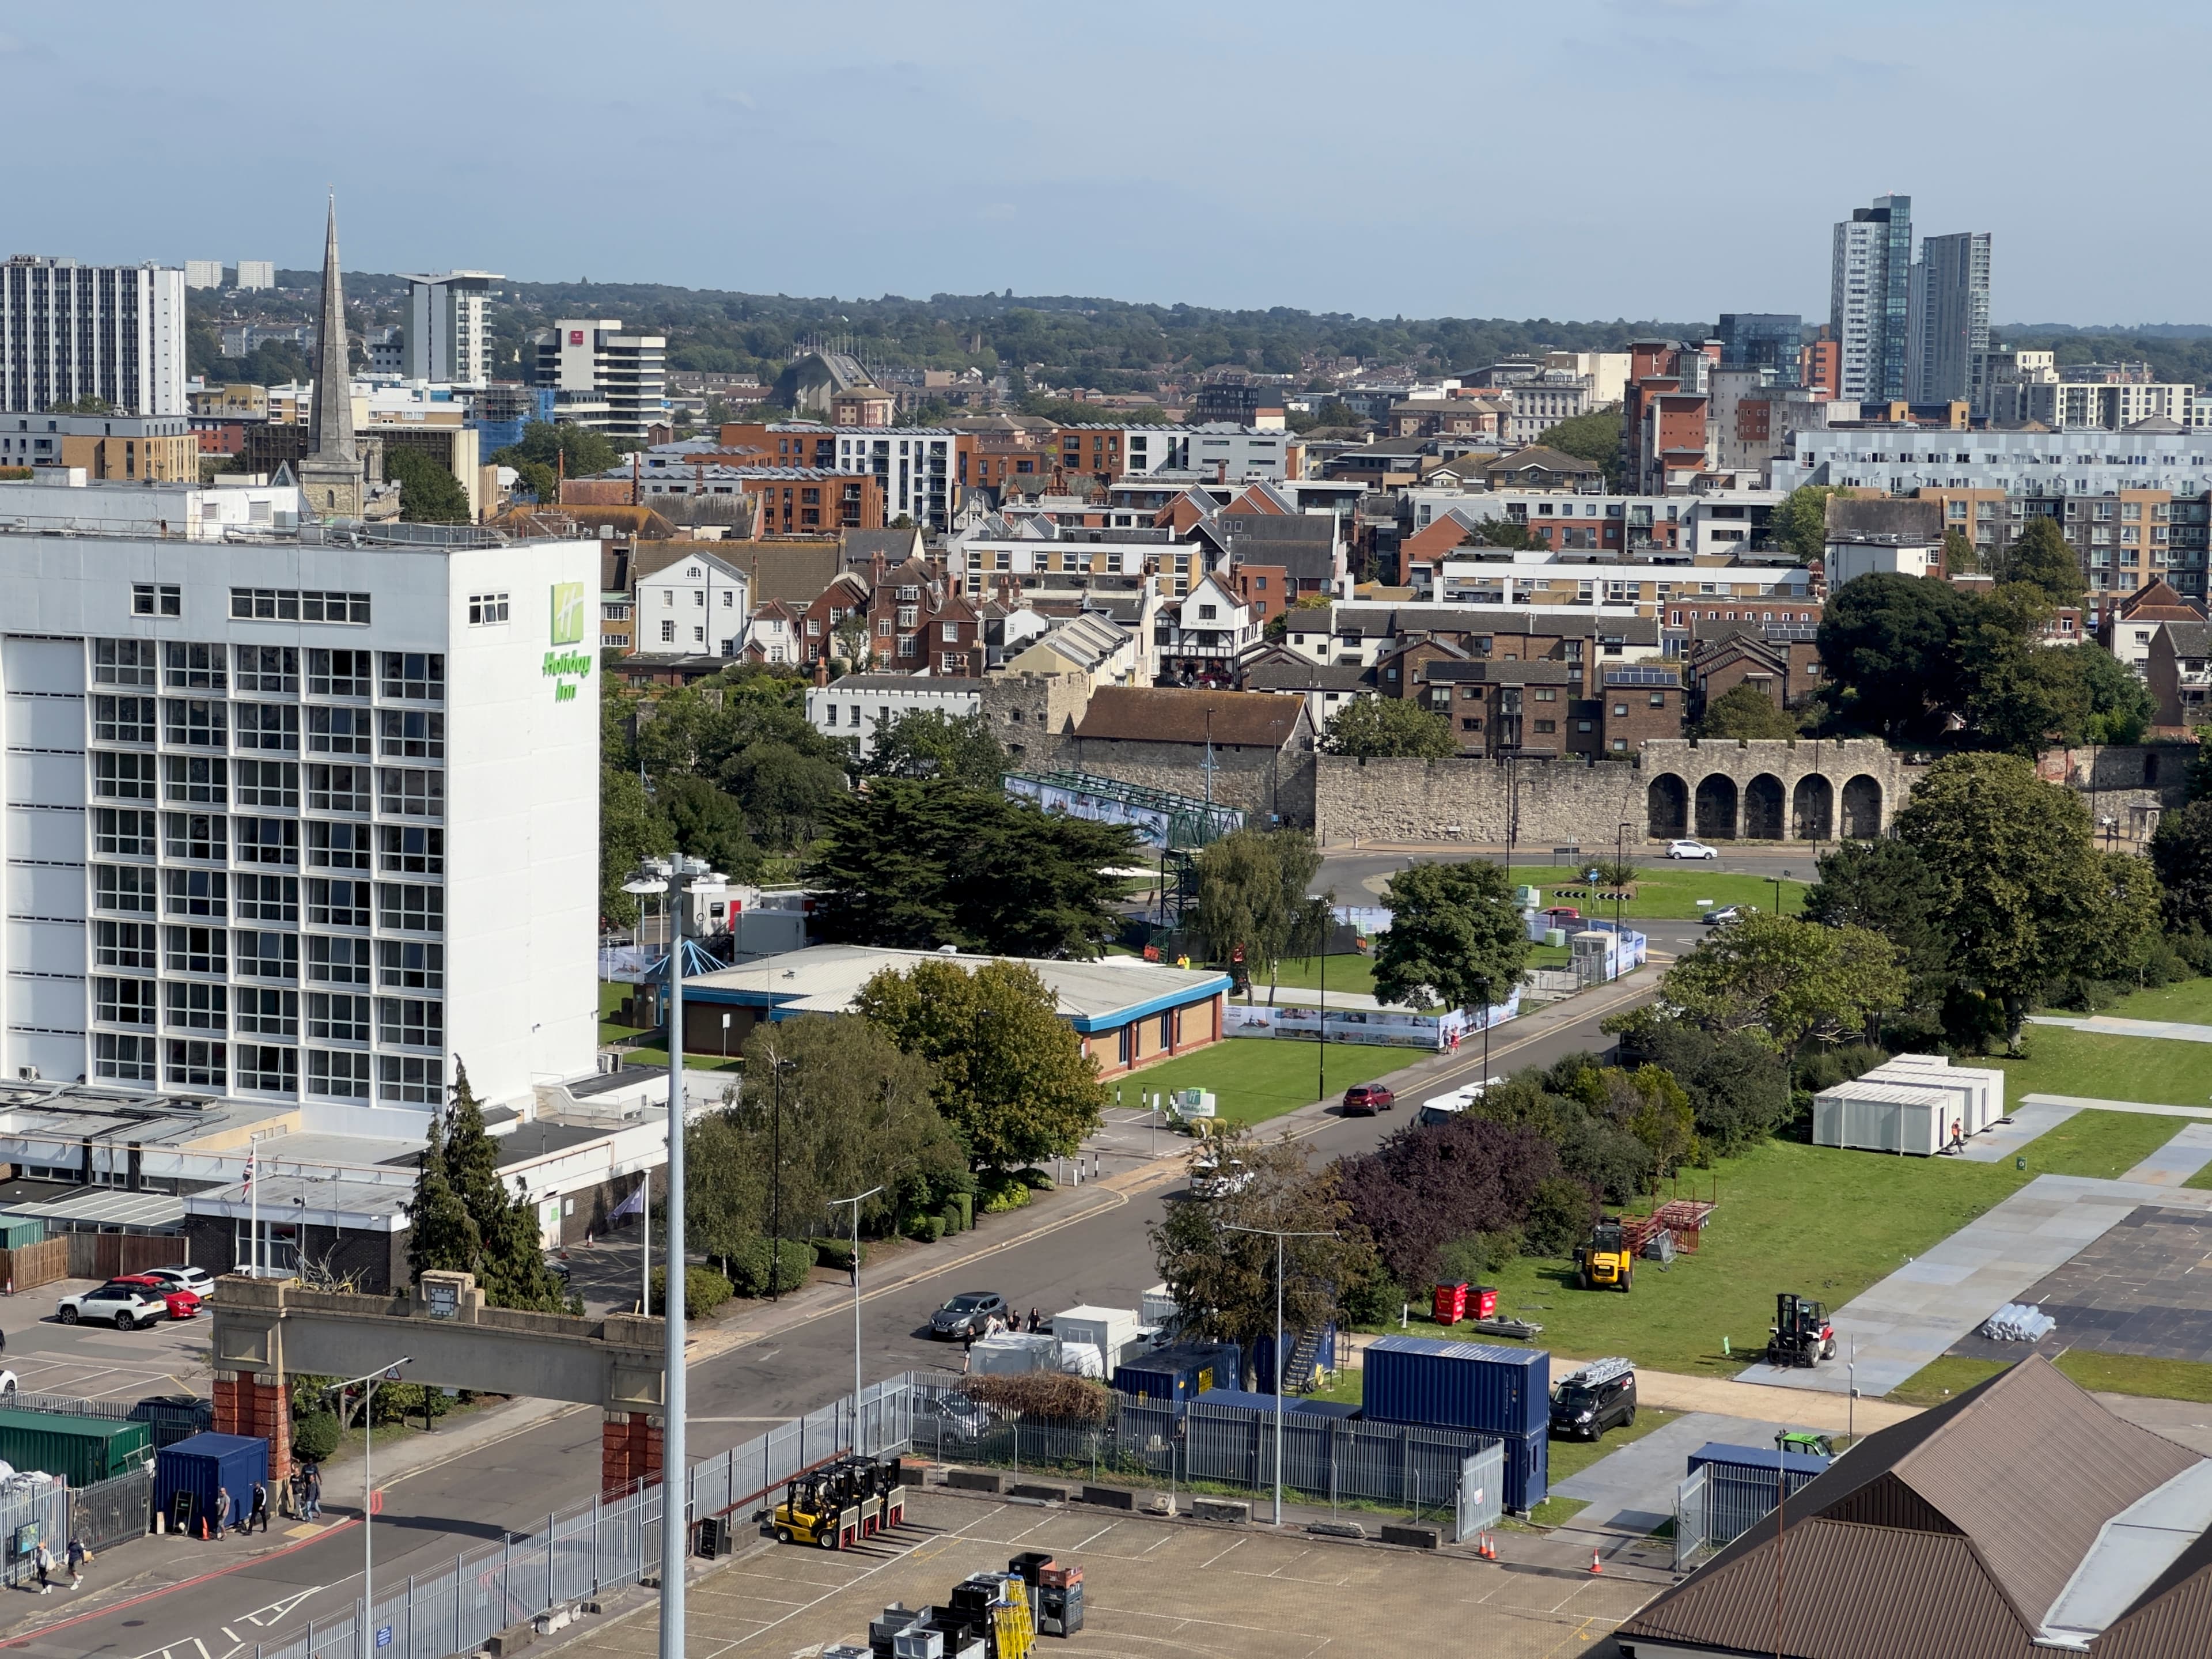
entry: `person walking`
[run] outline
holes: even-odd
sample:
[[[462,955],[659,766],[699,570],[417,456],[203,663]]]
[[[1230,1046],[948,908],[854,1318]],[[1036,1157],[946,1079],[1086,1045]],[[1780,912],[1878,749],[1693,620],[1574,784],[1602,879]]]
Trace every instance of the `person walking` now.
[[[250,1534],[255,1529],[257,1523],[259,1530],[265,1534],[269,1527],[269,1506],[267,1488],[264,1481],[257,1478],[252,1488],[251,1507],[246,1530]]]
[[[221,1541],[225,1536],[232,1509],[232,1499],[227,1487],[219,1487],[216,1499],[214,1526],[215,1539]]]
[[[36,1546],[35,1564],[39,1582],[39,1593],[43,1595],[48,1593],[50,1589],[49,1577],[55,1566],[55,1559],[49,1547],[42,1541]]]
[[[972,1322],[963,1328],[961,1339],[963,1356],[963,1374],[968,1371],[972,1362],[972,1350],[975,1337]]]
[[[321,1482],[319,1466],[310,1465],[306,1471],[305,1479],[306,1516],[308,1519],[318,1520],[321,1518],[320,1503]]]
[[[84,1565],[95,1559],[83,1545],[80,1538],[71,1535],[66,1551],[67,1565],[71,1578],[71,1589],[75,1589],[82,1587]]]

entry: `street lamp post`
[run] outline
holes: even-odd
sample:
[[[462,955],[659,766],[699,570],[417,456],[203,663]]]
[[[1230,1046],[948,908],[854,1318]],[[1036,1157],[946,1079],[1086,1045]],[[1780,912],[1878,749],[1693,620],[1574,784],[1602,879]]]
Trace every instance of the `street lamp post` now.
[[[797,1067],[797,1061],[786,1058],[776,1058],[770,1064],[772,1088],[771,1180],[771,1259],[769,1277],[770,1301],[780,1301],[779,1285],[781,1257],[781,1161],[780,1143],[781,1078]]]
[[[1792,872],[1785,868],[1776,877],[1769,878],[1776,889],[1776,914],[1780,916],[1784,911],[1783,883],[1792,878]]]
[[[1286,1367],[1283,1347],[1283,1315],[1285,1241],[1289,1237],[1335,1237],[1334,1231],[1292,1231],[1225,1224],[1224,1231],[1273,1237],[1277,1245],[1277,1286],[1275,1328],[1273,1361],[1275,1405],[1273,1438],[1273,1524],[1279,1528],[1282,1523],[1282,1442],[1284,1413],[1283,1383]]]
[[[365,1658],[372,1651],[370,1627],[374,1614],[373,1593],[373,1489],[372,1469],[374,1390],[378,1381],[398,1382],[400,1368],[412,1363],[412,1357],[401,1357],[386,1365],[361,1376],[330,1385],[325,1394],[342,1395],[346,1388],[366,1385],[363,1409],[364,1449],[363,1558],[363,1587],[357,1649]]]
[[[855,1453],[862,1453],[862,1396],[863,1382],[861,1336],[860,1249],[859,1226],[859,1208],[865,1200],[884,1191],[879,1185],[854,1197],[830,1200],[830,1209],[847,1205],[852,1206],[852,1223],[850,1235],[854,1319],[854,1412],[853,1447]]]
[[[637,878],[649,891],[656,880],[669,896],[669,1012],[668,1184],[664,1309],[665,1336],[665,1365],[659,1659],[685,1659],[684,1575],[688,1542],[686,1419],[687,1394],[684,1364],[684,1103],[683,1064],[684,1037],[683,999],[684,920],[690,896],[725,890],[726,879],[697,857],[678,854],[670,860],[650,860]]]

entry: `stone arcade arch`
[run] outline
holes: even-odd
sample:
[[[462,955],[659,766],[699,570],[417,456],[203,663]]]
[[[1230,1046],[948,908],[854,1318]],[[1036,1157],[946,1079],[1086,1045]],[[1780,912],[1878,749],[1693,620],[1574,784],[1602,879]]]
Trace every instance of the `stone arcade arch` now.
[[[1792,834],[1796,840],[1820,842],[1834,838],[1834,790],[1826,776],[1814,773],[1800,779],[1795,789]]]
[[[1688,790],[1683,779],[1671,773],[1664,773],[1652,779],[1647,790],[1648,809],[1648,836],[1654,840],[1675,840],[1688,836]]]
[[[1741,835],[1746,840],[1779,841],[1784,836],[1784,787],[1780,779],[1771,773],[1761,773],[1749,781],[1743,791]]]
[[[1734,840],[1737,836],[1739,792],[1734,779],[1717,772],[1707,776],[1698,783],[1695,796],[1697,836],[1703,840]]]
[[[1844,786],[1842,795],[1843,836],[1855,840],[1874,840],[1882,834],[1882,792],[1881,784],[1872,777],[1861,773],[1851,777]]]

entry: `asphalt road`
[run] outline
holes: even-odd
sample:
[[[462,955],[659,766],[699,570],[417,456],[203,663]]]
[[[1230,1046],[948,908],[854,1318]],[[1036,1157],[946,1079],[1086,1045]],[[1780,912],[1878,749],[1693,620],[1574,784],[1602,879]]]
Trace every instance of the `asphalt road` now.
[[[168,1656],[170,1659],[250,1659],[256,1642],[281,1640],[307,1620],[348,1609],[360,1592],[361,1533],[350,1526],[276,1557],[40,1635],[26,1628],[67,1615],[53,1600],[0,1602],[0,1628],[9,1650],[37,1659]],[[1172,1183],[1129,1197],[1094,1186],[1067,1190],[1060,1200],[1069,1210],[1104,1201],[1106,1206],[1010,1247],[982,1264],[950,1268],[864,1292],[860,1332],[863,1367],[870,1378],[931,1366],[958,1367],[958,1349],[927,1338],[927,1315],[957,1291],[996,1289],[1018,1305],[1054,1310],[1084,1303],[1132,1307],[1158,1278],[1145,1231],[1173,1201]],[[387,1485],[374,1538],[378,1584],[449,1568],[457,1553],[542,1528],[548,1513],[586,1497],[597,1484],[599,1425],[597,1412],[580,1409]],[[854,1334],[849,1304],[836,1304],[799,1325],[693,1365],[690,1376],[690,1455],[707,1457],[849,1390]],[[1405,1111],[1370,1120],[1321,1113],[1294,1123],[1316,1158],[1368,1150],[1407,1119]],[[1552,1033],[1512,1036],[1495,1043],[1490,1062],[1496,1070],[1549,1061],[1573,1049],[1607,1048],[1593,1013]],[[1432,1058],[1382,1076],[1414,1102],[1485,1075],[1480,1043],[1455,1056]],[[325,1509],[358,1503],[358,1461],[331,1470]],[[203,1571],[222,1565],[217,1546],[171,1543],[130,1547],[192,1551]],[[120,1551],[98,1566],[131,1569]]]

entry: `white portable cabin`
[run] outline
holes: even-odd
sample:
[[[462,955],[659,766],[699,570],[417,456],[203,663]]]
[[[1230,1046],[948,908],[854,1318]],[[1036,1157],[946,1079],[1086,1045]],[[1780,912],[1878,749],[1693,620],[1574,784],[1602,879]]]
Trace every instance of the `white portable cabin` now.
[[[1926,1156],[1938,1154],[1946,1140],[1957,1097],[1951,1091],[1861,1079],[1817,1093],[1814,1099],[1814,1144]]]
[[[1014,1375],[1060,1369],[1059,1342],[1055,1336],[1040,1333],[1009,1333],[976,1340],[969,1352],[969,1370],[975,1375]]]
[[[1143,1291],[1140,1301],[1140,1314],[1142,1325],[1158,1327],[1171,1327],[1177,1320],[1179,1310],[1175,1298],[1165,1281]]]
[[[1053,1315],[1052,1334],[1065,1345],[1085,1345],[1099,1349],[1106,1375],[1110,1376],[1114,1369],[1124,1362],[1124,1354],[1137,1340],[1140,1321],[1137,1310],[1084,1304]]]
[[[2005,1074],[1999,1069],[1955,1066],[1941,1055],[1899,1055],[1864,1074],[1863,1080],[1892,1083],[1908,1087],[1939,1088],[1953,1093],[1957,1103],[1949,1121],[1960,1124],[1963,1134],[1970,1138],[1996,1125],[2005,1116]]]

